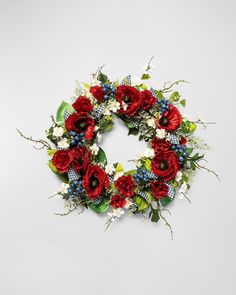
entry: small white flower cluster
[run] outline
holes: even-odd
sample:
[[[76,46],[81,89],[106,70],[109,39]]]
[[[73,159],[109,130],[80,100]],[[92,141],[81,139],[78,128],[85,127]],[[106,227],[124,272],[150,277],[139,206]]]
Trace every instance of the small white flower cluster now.
[[[127,198],[125,199],[126,203],[123,210],[123,208],[113,208],[111,212],[108,212],[107,214],[109,217],[109,224],[115,221],[116,217],[117,218],[123,217],[121,216],[124,215],[125,212],[124,209],[128,210],[133,207],[134,203],[132,202],[130,198]]]
[[[154,149],[150,148],[147,148],[144,152],[140,153],[139,154],[137,158],[138,160],[144,157],[147,158],[153,158],[155,154],[155,153]]]
[[[64,195],[68,193],[68,190],[70,186],[68,183],[61,183],[60,192],[63,196]]]
[[[98,145],[94,143],[93,145],[89,147],[90,150],[93,155],[97,155],[99,150],[99,149]]]
[[[164,139],[166,137],[167,133],[165,129],[157,129],[156,132],[156,136],[160,139]]]

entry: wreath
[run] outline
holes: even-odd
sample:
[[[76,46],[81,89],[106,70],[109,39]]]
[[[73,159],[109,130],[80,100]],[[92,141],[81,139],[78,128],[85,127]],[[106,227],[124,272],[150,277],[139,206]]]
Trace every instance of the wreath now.
[[[182,115],[178,109],[185,106],[186,100],[182,98],[178,91],[173,91],[174,87],[185,81],[181,80],[171,83],[165,83],[162,89],[148,88],[145,80],[149,80],[152,67],[150,61],[140,78],[128,76],[120,82],[118,80],[113,82],[103,73],[101,68],[93,75],[90,84],[77,82],[72,104],[63,101],[57,110],[56,117],[52,117],[52,125],[47,132],[47,137],[55,147],[44,140],[35,140],[20,133],[23,137],[42,145],[38,148],[46,147],[50,158],[48,165],[62,180],[61,188],[55,195],[65,200],[66,212],[58,215],[66,215],[77,209],[90,208],[99,214],[107,212],[108,216],[106,227],[124,214],[135,215],[141,214],[153,222],[163,219],[167,226],[171,227],[163,213],[165,211],[169,212],[165,207],[174,200],[176,194],[189,200],[188,191],[196,169],[205,169],[209,172],[216,173],[201,164],[205,156],[195,151],[209,147],[194,134],[198,123],[204,126],[208,124],[201,119],[193,121]],[[121,163],[108,163],[105,152],[99,145],[104,134],[112,130],[115,116],[122,120],[128,129],[128,135],[134,135],[147,142],[147,149],[133,160],[136,169],[129,171],[124,171]]]

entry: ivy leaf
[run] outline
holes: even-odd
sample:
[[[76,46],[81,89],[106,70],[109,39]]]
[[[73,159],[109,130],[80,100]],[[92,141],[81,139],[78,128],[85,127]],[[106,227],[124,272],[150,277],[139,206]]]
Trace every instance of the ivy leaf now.
[[[155,90],[155,93],[158,99],[164,99],[164,94],[163,96],[162,91]]]
[[[149,206],[146,200],[142,197],[138,195],[135,195],[133,198],[133,199],[136,204],[138,208],[138,211],[145,211]]]
[[[151,171],[151,163],[152,163],[150,159],[146,159],[144,163],[145,168],[149,171]]]
[[[107,163],[107,159],[106,155],[104,151],[100,146],[99,149],[97,156],[96,154],[96,158],[99,163],[103,163],[105,166]]]
[[[151,76],[149,74],[145,73],[144,73],[141,78],[143,80],[147,80],[151,78]]]
[[[196,130],[197,126],[196,124],[190,121],[184,121],[183,123],[182,121],[181,128],[182,132],[186,134],[191,134]]]
[[[64,101],[63,100],[59,107],[56,114],[56,120],[57,122],[62,124],[64,121],[64,114],[66,110],[70,113],[74,113],[75,111],[73,107],[68,103]]]
[[[49,168],[54,172],[54,173],[59,174],[59,172],[56,167],[52,164],[52,160],[49,160],[48,163]]]
[[[180,102],[183,107],[187,106],[186,105],[186,99],[182,99]]]
[[[103,117],[99,122],[99,128],[101,133],[103,133],[111,131],[113,127],[114,121],[113,123],[112,118]]]
[[[89,207],[93,209],[95,212],[99,213],[103,213],[107,211],[108,211],[109,207],[109,205],[107,201],[103,201],[102,203],[98,205],[92,202],[89,203]]]
[[[130,128],[128,134],[129,135],[137,135],[139,132],[137,128]]]
[[[134,176],[132,175],[136,174],[137,170],[133,169],[134,170],[130,170],[124,173],[125,176],[129,175]]]
[[[114,164],[114,165],[116,169],[115,171],[118,172],[123,172],[124,171],[123,166],[119,163],[118,163]]]
[[[53,156],[56,152],[56,150],[50,149],[52,150],[47,150],[48,157],[49,156]]]
[[[101,82],[102,83],[108,83],[109,81],[108,77],[104,74],[101,72],[98,74],[97,80]]]
[[[151,217],[151,221],[157,223],[159,220],[160,219],[158,209],[151,208],[151,211],[149,216]]]
[[[166,206],[174,200],[167,196],[165,197],[160,199],[160,201],[163,207],[164,206],[165,207]]]
[[[170,96],[170,98],[169,99],[174,102],[178,102],[179,101],[181,96],[180,95],[178,91],[174,91]]]

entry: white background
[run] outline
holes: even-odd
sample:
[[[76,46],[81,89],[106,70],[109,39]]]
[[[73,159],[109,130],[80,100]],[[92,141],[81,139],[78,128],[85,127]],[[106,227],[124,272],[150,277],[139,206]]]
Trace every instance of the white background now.
[[[235,280],[235,227],[236,223],[235,164],[235,131],[233,127],[235,119],[235,25],[235,1],[137,1],[55,1],[18,1],[0,0],[0,81],[1,161],[0,165],[1,181],[0,224],[1,230],[0,253],[0,293],[4,295],[119,294],[219,294],[232,295],[236,293]],[[176,199],[170,207],[172,214],[169,218],[174,230],[174,241],[170,239],[169,231],[163,223],[158,224],[144,223],[141,219],[125,217],[103,234],[105,218],[88,211],[81,215],[73,214],[64,218],[57,217],[53,213],[63,211],[63,201],[47,198],[59,188],[59,182],[46,166],[47,156],[43,151],[37,151],[16,134],[16,126],[29,135],[44,137],[44,130],[50,126],[50,118],[62,99],[68,100],[73,93],[75,78],[86,82],[93,71],[106,62],[105,70],[112,79],[121,78],[129,74],[138,74],[152,55],[156,55],[152,82],[155,87],[161,87],[166,80],[184,79],[192,82],[179,88],[188,101],[187,108],[184,112],[192,116],[202,115],[206,120],[218,122],[205,131],[200,128],[198,132],[213,148],[207,155],[208,165],[219,173],[222,182],[202,171],[198,173],[190,193],[191,205],[185,200]],[[120,123],[103,143],[111,162],[119,160],[128,168],[126,162],[144,148],[144,144],[138,142],[135,137],[126,137],[127,132]]]

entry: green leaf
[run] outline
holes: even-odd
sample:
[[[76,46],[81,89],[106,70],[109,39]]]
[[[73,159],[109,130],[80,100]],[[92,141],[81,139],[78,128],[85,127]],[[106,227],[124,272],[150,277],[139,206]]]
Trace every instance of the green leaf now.
[[[196,168],[196,164],[192,161],[190,161],[190,166],[192,170],[195,170]]]
[[[155,93],[158,99],[164,99],[164,96],[161,91],[155,90]]]
[[[103,201],[102,203],[98,205],[92,202],[89,203],[89,207],[95,211],[95,212],[99,213],[103,213],[107,211],[108,211],[109,207],[109,205],[107,201]]]
[[[149,74],[145,73],[144,73],[141,78],[143,80],[147,80],[151,78]]]
[[[135,195],[133,198],[133,199],[136,204],[138,208],[138,211],[145,211],[149,206],[146,200],[142,197],[138,195]]]
[[[196,124],[190,121],[184,121],[183,123],[182,121],[181,128],[182,132],[186,134],[191,134],[196,130],[197,126]]]
[[[197,161],[205,157],[203,156],[205,155],[199,155],[201,154],[197,153],[195,155],[191,157],[192,162],[193,161]]]
[[[125,176],[129,175],[134,176],[132,175],[136,174],[137,170],[133,169],[134,170],[130,170],[124,173]]]
[[[119,163],[118,162],[115,166],[116,169],[115,172],[120,172],[124,171],[123,166]]]
[[[54,173],[59,174],[59,172],[56,167],[52,164],[52,160],[49,160],[48,163],[49,168],[54,172]]]
[[[112,130],[114,122],[112,121],[112,117],[108,117],[106,116],[102,118],[99,122],[99,129],[101,133],[108,132]]]
[[[165,207],[166,206],[174,200],[167,196],[165,197],[160,199],[160,201],[163,207],[164,206]]]
[[[151,215],[151,221],[157,223],[159,221],[160,217],[159,218],[159,213],[158,209],[151,208],[150,217]]]
[[[152,194],[148,191],[145,191],[145,192],[148,197],[149,202],[151,203],[152,202],[154,198]]]
[[[180,96],[179,92],[175,91],[170,95],[170,98],[169,99],[174,102],[178,102],[179,101],[181,96]]]
[[[66,109],[69,113],[74,113],[75,111],[73,107],[68,103],[64,101],[63,100],[59,107],[56,114],[56,121],[59,123],[63,123],[64,121],[64,115]]]
[[[149,171],[151,171],[151,163],[152,163],[150,159],[146,159],[144,163],[145,168]]]
[[[47,150],[47,154],[50,156],[53,156],[56,152],[56,150],[50,149],[52,150]]]
[[[103,163],[105,166],[107,163],[107,159],[106,155],[104,151],[100,146],[99,149],[97,156],[96,154],[96,158],[99,163]]]
[[[187,147],[186,152],[188,156],[191,155],[192,151],[193,153],[194,148],[188,148]]]
[[[186,105],[186,99],[182,99],[180,102],[183,107],[187,106]]]
[[[104,74],[101,72],[100,72],[97,78],[97,80],[98,80],[102,83],[108,83],[109,81],[108,77]]]
[[[136,128],[130,128],[128,132],[128,135],[137,135],[139,132],[140,131]]]

